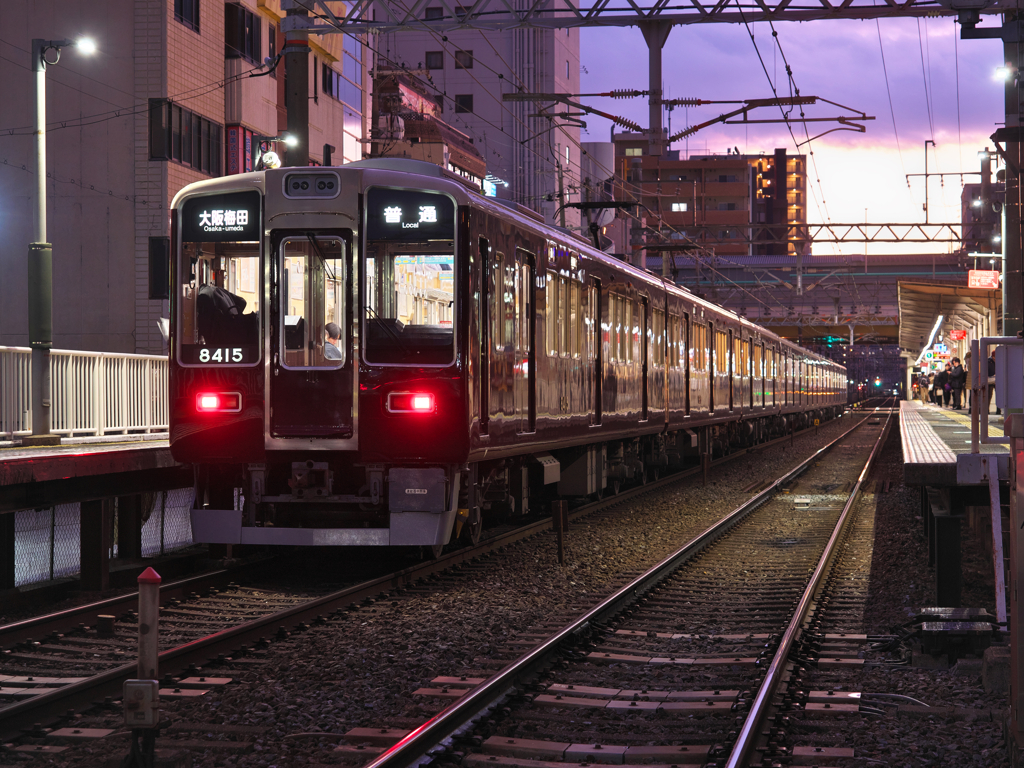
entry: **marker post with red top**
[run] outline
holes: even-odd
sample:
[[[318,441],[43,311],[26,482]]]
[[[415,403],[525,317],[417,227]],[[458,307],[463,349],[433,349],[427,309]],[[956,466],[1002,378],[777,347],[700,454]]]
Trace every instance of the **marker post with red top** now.
[[[138,656],[137,679],[124,681],[123,697],[125,722],[132,730],[131,751],[123,766],[152,766],[155,753],[155,742],[159,721],[158,644],[159,590],[162,579],[159,574],[150,566],[138,577],[139,593]]]
[[[158,632],[159,610],[159,587],[163,578],[150,566],[138,578],[139,591],[138,662],[137,677],[141,680],[158,680]]]

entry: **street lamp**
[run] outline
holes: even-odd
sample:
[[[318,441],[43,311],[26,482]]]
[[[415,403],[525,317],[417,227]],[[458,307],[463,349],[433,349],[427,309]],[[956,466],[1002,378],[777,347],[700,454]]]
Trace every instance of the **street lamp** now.
[[[52,345],[52,246],[47,240],[46,215],[45,77],[46,65],[58,63],[62,47],[78,47],[81,52],[88,54],[96,51],[96,44],[85,37],[77,41],[32,39],[32,70],[35,74],[36,96],[36,168],[37,190],[34,223],[34,240],[28,246],[28,285],[29,341],[31,349],[32,384],[32,434],[23,438],[22,444],[28,446],[55,445],[60,443],[60,436],[50,434],[51,419],[50,352]]]
[[[281,160],[275,151],[265,151],[265,146],[271,143],[282,142],[289,148],[297,146],[298,142],[297,138],[287,133],[279,136],[270,136],[254,135],[253,139],[257,144],[258,152],[256,161],[254,165],[254,170],[260,170],[265,168],[274,169],[281,167]]]

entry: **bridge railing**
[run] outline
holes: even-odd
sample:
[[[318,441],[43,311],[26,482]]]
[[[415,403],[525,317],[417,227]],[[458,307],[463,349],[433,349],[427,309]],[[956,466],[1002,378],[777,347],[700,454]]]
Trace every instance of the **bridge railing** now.
[[[51,432],[63,436],[95,436],[168,431],[168,361],[165,356],[58,350],[51,350]],[[29,348],[0,346],[0,440],[31,434],[31,352]]]

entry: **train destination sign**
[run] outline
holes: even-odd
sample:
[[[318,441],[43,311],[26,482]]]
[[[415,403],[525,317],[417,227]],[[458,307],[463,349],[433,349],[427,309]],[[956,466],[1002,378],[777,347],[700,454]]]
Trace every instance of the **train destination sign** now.
[[[366,237],[371,240],[406,240],[413,241],[454,239],[455,221],[455,205],[452,199],[442,194],[418,191],[381,188],[370,188],[366,197]]]
[[[260,240],[260,193],[255,190],[217,195],[208,195],[189,199],[182,206],[181,222],[183,242],[251,242]]]

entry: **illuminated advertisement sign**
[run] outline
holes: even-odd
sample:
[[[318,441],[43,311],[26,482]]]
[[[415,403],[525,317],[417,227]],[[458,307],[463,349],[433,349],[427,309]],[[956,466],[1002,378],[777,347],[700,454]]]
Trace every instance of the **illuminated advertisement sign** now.
[[[969,270],[968,275],[968,287],[986,289],[996,290],[1000,289],[1000,272],[993,270]]]
[[[443,194],[419,191],[378,188],[370,188],[366,196],[366,237],[371,240],[453,240],[455,231],[455,205],[452,199]]]
[[[957,341],[961,341],[966,339],[967,335],[967,331],[963,329],[958,330],[950,330],[948,334],[951,340]]]
[[[258,241],[260,237],[261,195],[254,190],[234,193],[196,197],[186,200],[181,209],[182,242]]]

